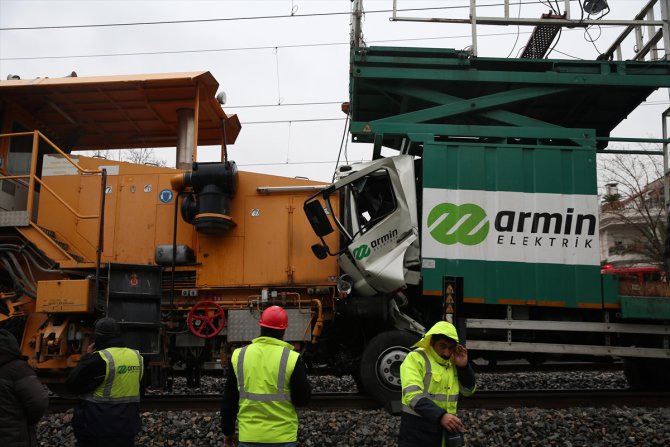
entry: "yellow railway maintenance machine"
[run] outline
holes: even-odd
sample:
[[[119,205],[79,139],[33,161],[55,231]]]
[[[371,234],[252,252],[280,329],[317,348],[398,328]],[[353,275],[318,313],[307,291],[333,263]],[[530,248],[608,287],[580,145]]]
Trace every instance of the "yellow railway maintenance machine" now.
[[[259,315],[264,307],[277,303],[287,309],[291,323],[286,337],[300,349],[318,343],[324,327],[333,317],[338,268],[335,260],[315,263],[309,246],[319,242],[302,210],[304,200],[324,185],[312,181],[237,171],[235,163],[227,159],[226,148],[235,142],[241,127],[237,116],[225,114],[215,96],[218,84],[209,72],[174,74],[0,81],[0,325],[14,332],[21,341],[21,351],[46,381],[61,382],[92,340],[92,325],[98,317],[111,316],[120,322],[127,345],[138,349],[148,358],[154,383],[164,382],[166,370],[177,364],[187,368],[190,385],[197,384],[204,361],[224,359],[232,348],[257,336]],[[177,147],[177,169],[73,155],[71,151],[143,148]],[[221,146],[221,162],[197,162],[197,146],[214,145]]]

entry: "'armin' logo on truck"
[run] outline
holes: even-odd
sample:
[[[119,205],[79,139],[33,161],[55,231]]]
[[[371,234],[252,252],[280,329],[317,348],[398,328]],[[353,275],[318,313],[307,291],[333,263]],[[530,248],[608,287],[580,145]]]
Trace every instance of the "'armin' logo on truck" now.
[[[458,243],[466,245],[476,245],[482,242],[488,234],[489,230],[489,224],[486,213],[480,206],[469,203],[458,205],[450,203],[441,203],[434,207],[430,212],[427,219],[428,229],[432,237],[439,242],[446,245],[452,245]]]
[[[376,251],[389,244],[397,240],[398,233],[398,229],[391,229],[386,233],[371,241],[370,240],[370,245],[363,244],[353,249],[352,253],[355,259],[359,261],[369,256],[372,251]]]
[[[353,254],[356,260],[361,260],[371,254],[371,250],[369,246],[365,244],[362,245],[358,247],[357,247],[353,250]]]

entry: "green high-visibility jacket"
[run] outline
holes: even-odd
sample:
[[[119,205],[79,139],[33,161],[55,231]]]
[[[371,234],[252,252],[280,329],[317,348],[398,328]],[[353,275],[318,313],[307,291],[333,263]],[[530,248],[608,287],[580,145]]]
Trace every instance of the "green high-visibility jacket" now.
[[[291,401],[290,380],[299,356],[288,343],[271,337],[257,337],[250,345],[234,350],[231,361],[237,379],[239,392],[239,403],[238,418],[239,440],[243,442],[272,443],[284,443],[297,441],[298,420],[295,408]]]
[[[451,414],[456,414],[459,395],[469,396],[473,394],[476,389],[461,389],[457,375],[456,367],[453,363],[452,359],[446,360],[437,355],[430,345],[430,339],[433,334],[442,334],[458,342],[458,336],[454,326],[446,322],[438,322],[426,334],[424,338],[414,345],[417,349],[409,353],[401,365],[402,397],[403,411],[412,414],[417,415],[414,411],[414,407],[419,400],[425,397],[431,400],[438,406]]]

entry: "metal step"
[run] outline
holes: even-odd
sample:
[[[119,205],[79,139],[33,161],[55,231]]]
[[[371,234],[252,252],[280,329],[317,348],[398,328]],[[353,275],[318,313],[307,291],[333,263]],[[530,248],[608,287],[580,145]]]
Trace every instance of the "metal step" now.
[[[67,252],[69,248],[69,245],[66,243],[52,236],[51,237],[55,243],[65,251]]]
[[[84,258],[81,256],[69,250],[69,244],[57,238],[56,232],[43,226],[38,226],[40,230],[50,238],[55,243],[66,253],[74,260],[78,263],[84,262]]]
[[[555,25],[537,25],[534,29],[520,57],[522,58],[543,59],[547,53],[552,43],[561,28]],[[540,17],[543,19],[565,19],[565,14],[561,15],[551,14],[544,14]]]
[[[70,251],[67,251],[67,254],[72,257],[75,261],[79,263],[84,262],[84,258],[81,256],[74,253]]]
[[[0,211],[0,227],[25,227],[29,225],[29,217],[27,211],[23,210],[24,211]]]
[[[37,226],[46,234],[50,237],[52,238],[56,238],[56,234],[55,231],[49,229],[40,225]]]

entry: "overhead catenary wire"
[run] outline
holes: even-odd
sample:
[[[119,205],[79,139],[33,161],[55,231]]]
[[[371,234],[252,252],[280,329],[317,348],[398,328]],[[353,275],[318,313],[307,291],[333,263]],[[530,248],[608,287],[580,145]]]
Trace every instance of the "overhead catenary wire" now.
[[[333,171],[333,176],[331,182],[333,182],[335,178],[335,177],[338,165],[339,167],[340,158],[342,154],[344,145],[346,138],[348,128],[349,120],[349,115],[347,115],[344,126],[343,131],[340,147],[338,154],[337,160],[335,165],[335,169]]]
[[[285,163],[287,162],[277,162],[255,163],[235,163],[240,167],[248,167],[271,166],[299,165],[322,164],[332,164],[336,162],[336,160],[320,160],[318,161],[296,161]],[[363,158],[349,162],[347,160],[347,164],[359,163],[362,162],[369,161],[372,159],[363,157]]]
[[[0,57],[0,60],[8,61],[15,60],[43,60],[56,59],[79,58],[117,57],[138,56],[163,55],[186,54],[216,52],[269,50],[312,47],[335,46],[349,46],[350,42],[332,42],[328,43],[299,44],[279,45],[272,45],[248,47],[219,48],[207,49],[179,50],[154,51],[114,53],[102,53],[79,55],[45,56],[5,57]],[[468,35],[460,35],[429,37],[396,39],[382,39],[367,41],[371,43],[406,42],[417,41],[468,38],[472,36]],[[479,37],[495,37],[511,35],[517,34],[507,32],[505,33],[496,33],[480,34]],[[532,34],[528,30],[519,34]]]
[[[287,123],[308,122],[331,121],[340,121],[348,119],[346,118],[314,118],[312,119],[302,119],[280,120],[259,121],[241,122],[240,124],[244,125],[263,124],[274,124]]]
[[[58,29],[66,29],[110,27],[143,26],[185,24],[215,22],[278,19],[316,17],[346,15],[351,15],[350,11],[342,12],[330,12],[318,13],[296,14],[292,12],[288,14],[270,15],[262,16],[230,17],[203,19],[167,20],[157,21],[125,22],[94,24],[68,25],[31,26],[21,27],[0,27],[0,31],[16,31],[35,30]],[[449,6],[422,8],[409,8],[397,9],[397,11],[404,12],[438,10],[469,9],[471,5],[459,5],[455,6]],[[393,12],[392,8],[391,9],[377,10],[366,11],[366,14],[389,13]],[[496,3],[477,5],[480,8],[504,6],[504,3]],[[523,2],[524,5],[539,4],[543,4],[543,1],[537,0],[533,1]]]
[[[508,54],[507,57],[508,58],[510,57],[517,45],[520,34],[520,25],[517,25],[516,37],[512,48]],[[518,5],[518,17],[522,16],[521,15],[521,0],[519,0]]]

